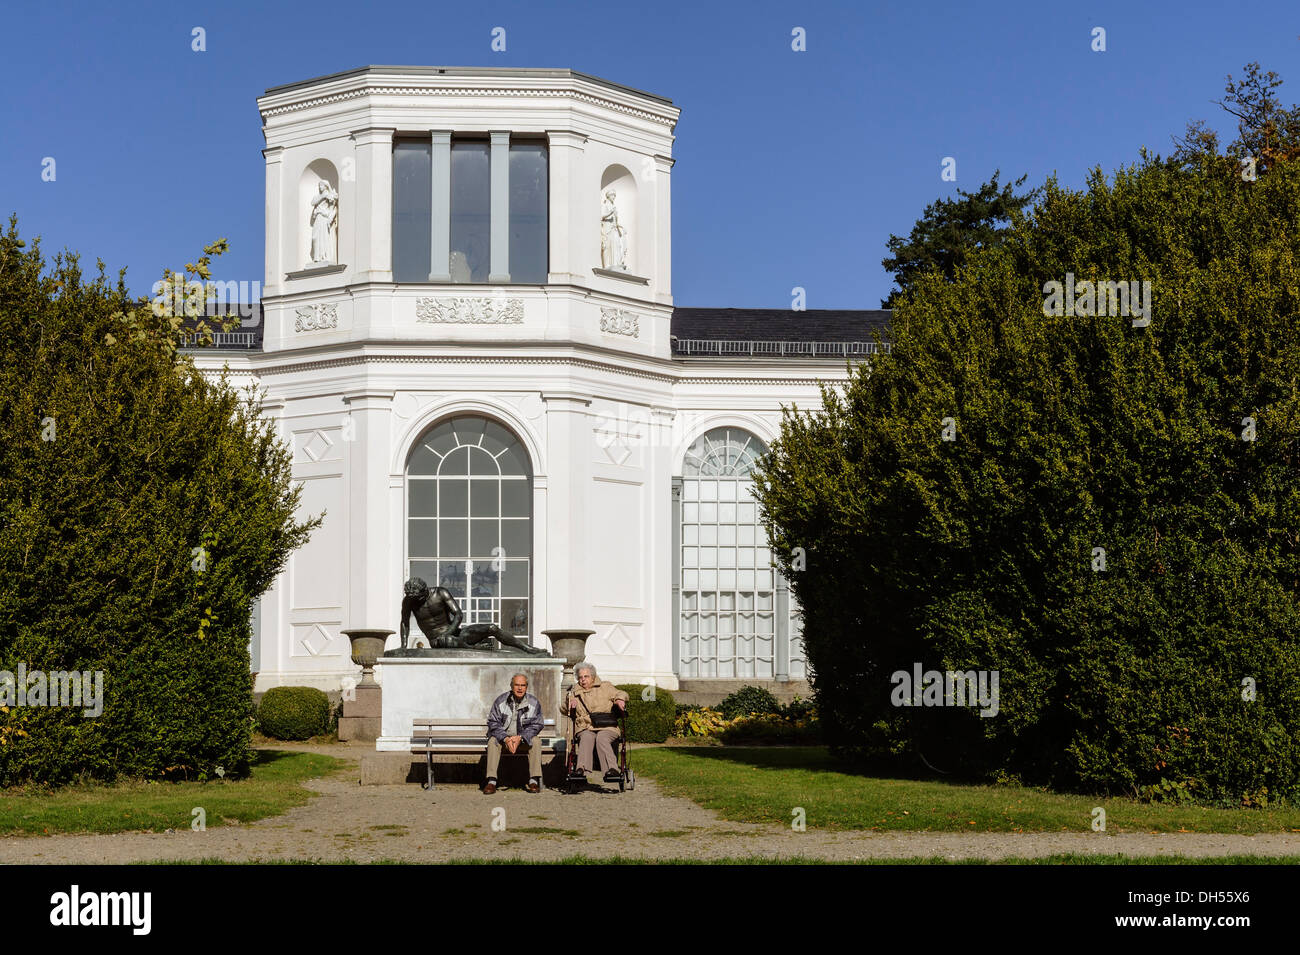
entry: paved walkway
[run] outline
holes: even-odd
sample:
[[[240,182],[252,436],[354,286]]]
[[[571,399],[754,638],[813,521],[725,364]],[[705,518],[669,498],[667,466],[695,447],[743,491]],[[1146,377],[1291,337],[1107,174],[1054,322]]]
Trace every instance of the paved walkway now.
[[[650,779],[638,776],[635,791],[563,795],[553,790],[535,795],[507,788],[487,797],[470,784],[445,784],[431,794],[416,785],[359,786],[359,757],[367,746],[286,744],[275,747],[321,752],[352,761],[350,770],[306,785],[322,795],[303,806],[253,824],[221,826],[207,831],[8,837],[0,839],[0,862],[80,864],[211,858],[233,861],[294,859],[369,862],[382,859],[416,863],[433,863],[465,858],[555,860],[575,855],[705,859],[732,857],[787,858],[798,856],[831,860],[926,857],[967,858],[1035,857],[1060,853],[1207,856],[1238,854],[1269,856],[1300,853],[1300,833],[1270,835],[1037,833],[932,833],[794,832],[782,827],[729,822],[685,799],[665,796]]]

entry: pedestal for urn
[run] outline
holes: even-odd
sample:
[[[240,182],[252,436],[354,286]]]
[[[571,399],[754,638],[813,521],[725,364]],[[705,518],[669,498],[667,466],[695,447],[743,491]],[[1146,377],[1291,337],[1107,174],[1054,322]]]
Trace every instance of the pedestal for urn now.
[[[381,731],[382,705],[381,689],[374,677],[374,667],[379,656],[383,653],[387,638],[395,632],[390,629],[365,629],[342,630],[352,643],[352,662],[362,667],[362,679],[358,685],[345,692],[342,715],[339,720],[338,736],[341,741],[373,741],[378,739]]]
[[[561,695],[561,705],[576,681],[574,668],[585,659],[585,646],[587,639],[596,632],[590,629],[551,629],[541,631],[552,643],[553,655],[566,661],[563,672]],[[561,724],[564,735],[571,736],[570,720],[566,711]]]

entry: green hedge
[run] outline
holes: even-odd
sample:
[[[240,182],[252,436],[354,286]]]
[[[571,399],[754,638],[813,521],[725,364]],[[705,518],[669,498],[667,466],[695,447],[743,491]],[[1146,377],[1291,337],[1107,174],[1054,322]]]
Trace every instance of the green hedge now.
[[[621,685],[617,687],[629,694],[627,721],[628,737],[629,742],[662,743],[673,734],[676,716],[676,705],[671,693],[661,688],[642,685]]]
[[[270,737],[283,740],[303,740],[326,732],[330,721],[330,705],[326,693],[314,687],[272,687],[263,697],[258,710],[258,721],[261,732]]]

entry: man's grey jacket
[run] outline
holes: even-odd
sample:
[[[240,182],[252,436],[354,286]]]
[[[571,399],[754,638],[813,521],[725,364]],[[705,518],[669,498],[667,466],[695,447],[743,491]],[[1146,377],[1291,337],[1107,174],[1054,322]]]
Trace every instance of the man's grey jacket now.
[[[545,723],[540,702],[534,695],[526,694],[522,701],[518,701],[517,710],[518,717],[516,735],[520,735],[526,743],[530,743],[544,728]],[[487,721],[488,735],[502,743],[509,734],[506,729],[512,722],[512,714],[516,707],[516,702],[512,691],[507,691],[496,698],[490,709]]]

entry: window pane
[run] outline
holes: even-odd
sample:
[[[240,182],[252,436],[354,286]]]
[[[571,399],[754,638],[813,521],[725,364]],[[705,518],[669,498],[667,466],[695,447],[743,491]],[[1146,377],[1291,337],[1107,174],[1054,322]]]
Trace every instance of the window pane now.
[[[439,561],[439,585],[451,592],[458,600],[463,601],[466,595],[465,590],[466,583],[465,566],[463,561]]]
[[[705,546],[714,546],[717,544],[718,526],[710,524],[700,527],[700,543]]]
[[[471,517],[496,517],[498,513],[498,489],[500,485],[500,481],[476,479],[470,481],[471,495]]]
[[[495,457],[503,450],[516,444],[514,437],[505,428],[493,421],[486,421],[481,446]]]
[[[480,448],[470,448],[470,462],[471,474],[476,475],[498,477],[500,472],[497,461],[492,455]]]
[[[509,184],[510,188],[509,211],[509,270],[513,283],[544,284],[547,279],[547,216],[548,212],[547,165],[547,148],[541,143],[511,144],[509,152]]]
[[[520,480],[501,480],[502,516],[508,516],[527,517],[531,516],[531,490],[528,482]]]
[[[526,519],[502,520],[502,537],[501,544],[507,557],[528,557],[531,549],[530,532],[530,521]]]
[[[471,543],[470,555],[476,558],[491,558],[493,549],[499,545],[498,533],[499,529],[498,520],[472,520],[471,525]]]
[[[499,595],[499,572],[493,569],[492,561],[474,561],[473,570],[470,581],[470,596],[479,598],[488,597],[494,597]]]
[[[502,475],[515,475],[531,477],[531,470],[526,452],[522,445],[517,442],[497,458],[497,465]]]
[[[408,514],[412,517],[428,517],[437,515],[437,490],[438,482],[434,480],[409,480],[408,485]]]
[[[699,519],[699,504],[682,504],[682,519],[684,523],[697,523]]]
[[[409,571],[409,577],[417,577],[423,580],[431,587],[436,585],[438,577],[437,568],[437,564],[430,561],[424,561],[414,560],[410,562]],[[417,628],[413,627],[413,631]]]
[[[468,474],[469,449],[462,447],[453,451],[444,459],[440,472],[441,477],[451,475],[456,476]]]
[[[484,142],[453,142],[451,148],[451,212],[450,221],[451,277],[453,282],[487,283],[490,262],[490,164],[489,145]]]
[[[394,282],[427,282],[430,274],[431,226],[431,142],[398,142],[394,144],[393,156],[392,261]]]
[[[408,556],[412,558],[433,558],[437,556],[436,545],[436,521],[428,519],[409,520]]]
[[[528,591],[528,570],[529,562],[525,560],[506,560],[503,565],[501,592],[504,597],[517,597],[526,596]]]
[[[440,529],[439,547],[437,556],[444,558],[463,558],[468,556],[468,522],[464,520],[451,520],[443,519],[439,521]]]
[[[699,528],[695,525],[685,525],[682,529],[682,543],[686,545],[697,545],[699,542]]]
[[[468,492],[469,482],[465,480],[445,479],[439,481],[439,489],[441,512],[442,516],[468,516]]]

